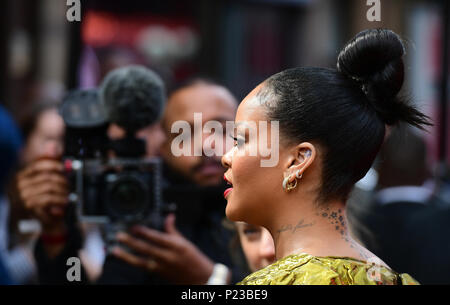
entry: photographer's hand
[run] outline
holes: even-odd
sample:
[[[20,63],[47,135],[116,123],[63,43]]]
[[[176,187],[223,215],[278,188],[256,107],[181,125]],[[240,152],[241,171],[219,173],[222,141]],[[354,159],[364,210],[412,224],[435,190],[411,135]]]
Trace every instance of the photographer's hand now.
[[[132,265],[140,267],[152,272],[157,272],[163,277],[176,284],[205,284],[211,275],[215,264],[193,244],[184,237],[175,227],[175,215],[169,215],[166,220],[165,225],[166,233],[140,226],[133,228],[132,233],[140,238],[137,238],[125,233],[119,233],[117,237],[119,241],[143,256],[138,256],[130,253],[119,247],[115,247],[112,253]]]
[[[41,223],[43,235],[53,237],[61,236],[65,231],[64,215],[66,206],[68,202],[67,196],[68,192],[68,187],[66,179],[63,174],[64,167],[60,161],[48,159],[41,159],[34,162],[18,173],[16,183],[17,191],[27,210],[33,213]],[[64,242],[54,243],[46,245],[46,251],[51,258],[55,256],[64,248]]]

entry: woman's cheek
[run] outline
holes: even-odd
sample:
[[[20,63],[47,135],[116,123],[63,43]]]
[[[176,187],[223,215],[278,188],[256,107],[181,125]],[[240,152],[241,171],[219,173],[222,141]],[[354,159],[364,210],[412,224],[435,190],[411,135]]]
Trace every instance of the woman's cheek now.
[[[233,188],[240,190],[247,189],[253,187],[254,181],[257,177],[259,168],[257,167],[258,163],[256,157],[244,156],[237,156],[233,161],[233,169],[232,167],[233,175]],[[240,196],[245,195],[244,193]]]
[[[257,156],[251,156],[249,152],[248,148],[240,148],[244,150],[237,149],[233,155],[232,164],[232,177],[233,189],[226,210],[227,217],[231,220],[236,221],[253,221],[255,209],[258,210],[262,199],[257,195],[261,193],[261,175],[260,158]]]

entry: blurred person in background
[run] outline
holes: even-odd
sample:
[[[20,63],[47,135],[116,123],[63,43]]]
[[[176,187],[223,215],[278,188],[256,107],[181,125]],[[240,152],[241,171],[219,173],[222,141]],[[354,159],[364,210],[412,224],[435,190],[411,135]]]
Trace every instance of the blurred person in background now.
[[[57,110],[58,102],[48,101],[41,101],[34,104],[29,111],[25,111],[19,121],[20,128],[24,139],[24,146],[21,154],[20,163],[22,167],[35,161],[44,156],[61,156],[63,149],[64,123]],[[9,261],[13,275],[17,283],[24,284],[31,283],[36,280],[36,267],[32,252],[33,244],[35,240],[36,234],[39,230],[39,225],[31,219],[31,215],[23,204],[14,188],[10,187],[8,193],[8,205],[10,209],[9,226],[8,224],[10,241]]]
[[[62,118],[58,112],[59,102],[53,101],[46,102],[38,102],[33,105],[31,111],[20,119],[20,127],[25,140],[25,145],[22,154],[22,163],[26,164],[34,161],[43,156],[58,156],[62,155],[64,146],[64,134],[65,126]]]
[[[227,89],[208,80],[198,79],[187,82],[177,89],[169,97],[162,122],[163,129],[167,138],[161,149],[165,165],[164,173],[171,191],[166,197],[177,203],[176,226],[175,225],[175,215],[169,215],[166,224],[166,234],[142,227],[136,228],[137,239],[128,234],[121,234],[118,239],[140,256],[119,248],[115,249],[115,255],[132,264],[152,272],[157,272],[174,283],[195,284],[213,283],[218,284],[234,283],[242,276],[242,272],[238,267],[233,265],[228,245],[231,239],[231,234],[223,225],[225,202],[223,198],[223,192],[225,188],[223,177],[224,171],[220,161],[220,156],[175,156],[171,149],[173,139],[180,135],[171,131],[173,123],[182,120],[194,127],[194,113],[202,113],[202,123],[214,120],[220,122],[225,127],[226,121],[232,121],[237,107],[237,101]],[[204,142],[211,135],[200,130],[195,130]],[[224,144],[227,135],[223,133]],[[186,268],[181,266],[191,266]]]
[[[382,258],[393,268],[407,272],[424,284],[449,284],[450,263],[448,259],[450,255],[450,246],[448,242],[448,236],[450,232],[450,201],[444,202],[435,194],[436,186],[426,163],[427,154],[425,141],[416,131],[405,126],[393,130],[380,151],[376,167],[378,174],[378,183],[370,201],[363,205],[353,202],[349,207],[349,214],[359,223],[354,226],[355,233],[368,248]]]
[[[65,124],[59,112],[60,103],[53,99],[57,97],[61,98],[62,93],[48,98],[39,100],[33,104],[30,110],[24,112],[19,121],[20,127],[25,140],[25,144],[21,156],[21,166],[25,167],[43,158],[52,159],[58,159],[63,155],[64,146]],[[39,222],[29,210],[29,207],[25,207],[19,197],[18,191],[11,187],[8,193],[11,203],[10,235],[14,240],[16,244],[22,244],[22,247],[17,247],[15,251],[11,251],[11,262],[19,261],[13,265],[19,266],[17,271],[21,271],[19,283],[37,282],[37,273],[33,252],[34,242],[41,229]],[[82,260],[87,270],[88,274],[94,277],[99,273],[99,268],[97,261],[103,262],[104,257],[103,252],[103,244],[93,242],[98,240],[99,233],[94,226],[83,225],[82,228],[86,236],[85,246],[80,254]],[[22,256],[21,251],[27,254],[31,261],[25,262],[19,259]],[[48,183],[50,189],[55,184],[50,179]],[[53,207],[53,211],[57,211],[57,207]]]
[[[9,113],[0,104],[0,285],[13,284],[18,284],[14,280],[14,274],[11,273],[10,260],[8,246],[8,217],[9,213],[5,193],[6,185],[9,180],[9,176],[15,164],[18,159],[22,142],[20,133],[15,123]]]
[[[162,123],[167,139],[162,147],[162,154],[167,163],[175,176],[182,180],[188,180],[200,186],[217,186],[224,182],[223,177],[224,170],[221,165],[220,156],[207,157],[204,153],[200,156],[195,156],[193,152],[189,155],[175,156],[171,150],[172,141],[181,134],[171,132],[172,125],[178,121],[184,121],[189,123],[191,127],[194,127],[194,113],[200,113],[202,116],[202,123],[213,121],[217,121],[223,124],[223,130],[225,134],[225,122],[232,121],[237,107],[237,102],[233,95],[224,87],[218,85],[211,81],[204,79],[194,79],[181,86],[173,92],[169,99]],[[202,142],[206,140],[210,134],[202,132],[203,126],[201,130],[196,130],[192,128],[191,132],[201,132]],[[225,142],[225,136],[229,136],[224,134],[224,144]],[[192,138],[197,135],[191,134]]]
[[[275,249],[273,239],[268,230],[263,227],[249,224],[242,222],[236,222],[235,224],[239,239],[239,242],[246,259],[250,272],[254,272],[263,268],[275,262]]]

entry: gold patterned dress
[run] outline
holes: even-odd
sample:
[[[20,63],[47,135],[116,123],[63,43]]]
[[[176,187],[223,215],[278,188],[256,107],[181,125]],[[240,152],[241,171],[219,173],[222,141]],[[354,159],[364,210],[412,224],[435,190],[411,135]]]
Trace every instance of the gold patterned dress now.
[[[303,253],[290,255],[262,269],[251,274],[241,281],[238,285],[419,285],[419,283],[407,274],[399,274],[386,267],[348,257],[318,257]]]

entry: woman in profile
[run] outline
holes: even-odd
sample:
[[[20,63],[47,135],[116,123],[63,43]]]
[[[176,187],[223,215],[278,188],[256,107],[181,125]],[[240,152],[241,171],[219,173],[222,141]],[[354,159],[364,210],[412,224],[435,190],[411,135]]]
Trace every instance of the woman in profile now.
[[[227,217],[233,221],[241,221],[265,227],[272,235],[275,247],[276,262],[246,277],[240,284],[418,284],[410,275],[397,273],[351,237],[346,216],[346,201],[354,184],[364,176],[371,166],[384,140],[387,127],[403,122],[422,129],[431,124],[426,116],[398,96],[403,83],[404,69],[402,58],[405,52],[400,37],[390,30],[374,29],[361,32],[347,44],[338,56],[337,70],[320,68],[299,68],[289,69],[274,75],[255,88],[240,104],[236,117],[235,146],[223,157],[222,162],[227,169],[225,178],[233,187],[225,192],[228,203],[226,209]],[[267,135],[258,131],[258,139],[251,139],[248,126],[261,121],[279,121],[279,162],[274,167],[261,167],[262,154],[249,154]],[[277,131],[268,129],[267,133]]]

